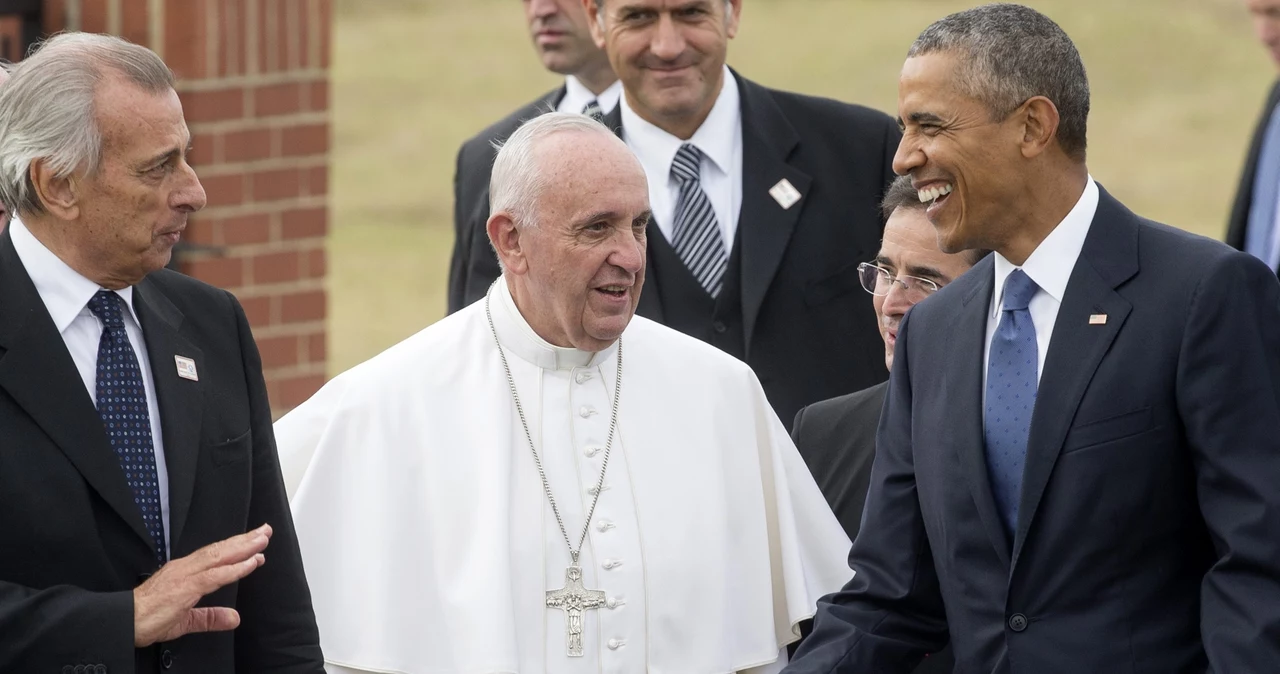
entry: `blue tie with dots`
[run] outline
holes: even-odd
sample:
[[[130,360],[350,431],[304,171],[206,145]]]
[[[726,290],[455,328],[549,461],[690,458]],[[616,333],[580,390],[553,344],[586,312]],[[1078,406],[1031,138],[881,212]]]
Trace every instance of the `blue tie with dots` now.
[[[162,565],[167,559],[156,464],[147,398],[139,364],[125,328],[122,311],[122,299],[114,292],[99,290],[89,302],[89,309],[103,324],[96,365],[96,397],[97,407],[112,447],[117,455],[146,527],[154,541],[158,562]]]
[[[1007,534],[1012,539],[1017,524],[1019,501],[1029,433],[1038,387],[1038,349],[1034,324],[1027,306],[1039,288],[1022,270],[1016,269],[1007,277],[1004,288],[1002,316],[991,343],[987,375],[984,436],[988,471],[994,498]]]

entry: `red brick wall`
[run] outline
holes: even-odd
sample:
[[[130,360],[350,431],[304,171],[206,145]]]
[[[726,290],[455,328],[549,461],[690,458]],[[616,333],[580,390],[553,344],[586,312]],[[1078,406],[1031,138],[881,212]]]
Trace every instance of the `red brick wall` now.
[[[206,190],[209,204],[191,220],[184,241],[195,246],[181,257],[181,270],[214,285],[233,291],[244,305],[262,355],[273,411],[279,415],[306,399],[324,382],[326,357],[326,255],[324,245],[328,228],[329,84],[331,0],[45,0],[47,31],[66,29],[117,34],[155,50],[179,76],[178,89],[194,142],[192,161]]]

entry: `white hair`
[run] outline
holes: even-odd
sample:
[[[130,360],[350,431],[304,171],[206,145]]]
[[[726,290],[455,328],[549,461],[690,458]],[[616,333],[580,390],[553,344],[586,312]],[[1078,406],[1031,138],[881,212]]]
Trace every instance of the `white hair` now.
[[[545,139],[559,133],[576,133],[599,134],[619,143],[623,143],[606,126],[587,115],[564,112],[551,112],[537,117],[523,124],[502,144],[495,143],[497,154],[490,178],[490,213],[504,212],[509,214],[518,226],[537,227],[536,201],[547,184],[545,173],[540,168],[536,147]]]
[[[70,32],[56,35],[43,42],[28,58],[12,67],[10,79],[0,89],[0,201],[17,213],[39,213],[45,210],[30,179],[30,168],[37,161],[43,161],[56,177],[64,178],[75,174],[92,175],[99,167],[102,151],[102,135],[95,116],[95,92],[102,83],[114,75],[151,92],[162,92],[174,88],[174,74],[153,51],[114,36],[86,33]]]

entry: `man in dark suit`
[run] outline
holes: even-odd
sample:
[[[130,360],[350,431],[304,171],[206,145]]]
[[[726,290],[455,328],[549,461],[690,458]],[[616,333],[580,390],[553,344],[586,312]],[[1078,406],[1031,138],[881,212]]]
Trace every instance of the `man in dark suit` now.
[[[637,313],[713,344],[749,364],[761,379],[772,406],[788,426],[802,405],[870,386],[886,379],[880,364],[881,349],[869,296],[859,290],[858,263],[874,254],[883,228],[878,205],[892,177],[891,158],[900,134],[889,116],[863,107],[769,89],[740,76],[725,66],[728,41],[737,33],[742,0],[693,0],[676,4],[659,0],[585,0],[591,27],[623,83],[624,100],[604,122],[616,130],[638,156],[647,174],[654,217],[649,228],[646,282]]]
[[[1262,672],[1280,664],[1280,377],[1280,281],[1257,259],[1208,239],[1141,219],[1091,181],[1085,162],[1088,82],[1076,47],[1054,22],[1029,8],[997,3],[950,15],[926,29],[912,46],[900,77],[899,112],[905,133],[894,164],[930,202],[928,213],[943,251],[989,248],[997,252],[911,311],[901,324],[861,529],[849,556],[855,576],[843,590],[820,601],[813,629],[786,672],[909,672],[924,654],[951,642],[960,672],[1043,674],[1090,672]]]
[[[1276,207],[1280,202],[1280,116],[1277,112],[1277,105],[1280,101],[1280,81],[1271,87],[1262,115],[1254,132],[1245,165],[1230,215],[1226,239],[1229,245],[1252,254],[1266,262],[1273,270],[1280,270],[1280,228],[1276,225],[1280,212]],[[1267,49],[1275,63],[1280,64],[1280,0],[1246,0],[1259,39]]]
[[[500,273],[496,256],[486,239],[485,226],[489,216],[489,179],[496,154],[495,145],[503,142],[525,121],[552,110],[590,114],[599,119],[613,110],[619,100],[621,88],[605,54],[593,41],[581,0],[523,0],[524,9],[535,48],[546,70],[565,76],[565,83],[485,129],[464,143],[458,153],[455,174],[455,239],[448,281],[447,311],[453,313],[483,296],[491,283]]]
[[[885,196],[881,209],[886,221],[881,248],[875,260],[858,266],[863,288],[873,295],[874,310],[884,343],[886,368],[891,370],[896,339],[901,321],[912,307],[969,270],[988,251],[972,251],[950,254],[939,251],[935,231],[925,215],[926,204],[920,201],[908,175],[895,179]],[[887,381],[863,390],[806,406],[797,414],[791,436],[825,497],[851,540],[857,538],[875,451],[875,437],[888,385]],[[949,647],[927,657],[916,669],[914,674],[942,674],[951,672],[954,661]]]
[[[6,515],[0,521],[0,672],[227,672],[322,673],[323,667],[315,620],[277,459],[260,361],[244,313],[232,295],[163,268],[191,213],[205,205],[205,193],[186,159],[190,139],[171,73],[154,53],[115,37],[68,32],[52,39],[20,65],[0,94],[0,202],[13,205],[17,216],[0,238],[0,505]]]

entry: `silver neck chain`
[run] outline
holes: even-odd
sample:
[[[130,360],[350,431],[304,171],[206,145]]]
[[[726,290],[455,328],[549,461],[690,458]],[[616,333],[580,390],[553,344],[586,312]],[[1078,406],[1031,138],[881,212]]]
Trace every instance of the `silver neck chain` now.
[[[584,544],[596,506],[604,487],[604,482],[617,423],[622,376],[622,343],[620,337],[617,346],[617,371],[608,439],[604,451],[601,472],[594,491],[594,497],[585,519],[578,546],[574,548],[554,498],[539,455],[534,444],[518,395],[513,376],[496,331],[490,309],[489,294],[487,294],[485,304],[486,314],[509,385],[513,400],[548,500],[570,553],[573,564],[577,565],[581,549]],[[497,282],[503,282],[500,277]]]

